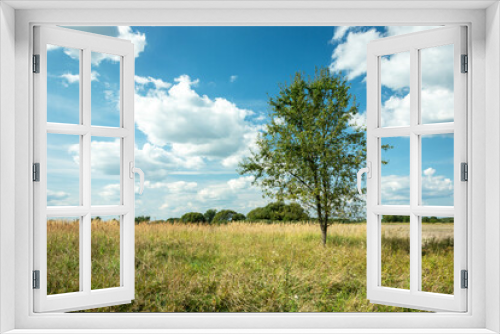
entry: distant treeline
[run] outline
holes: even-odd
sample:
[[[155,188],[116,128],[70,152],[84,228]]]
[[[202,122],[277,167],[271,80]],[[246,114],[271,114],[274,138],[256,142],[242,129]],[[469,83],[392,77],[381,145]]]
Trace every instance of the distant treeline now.
[[[212,224],[216,225],[227,224],[231,222],[242,221],[272,224],[289,223],[316,223],[317,219],[309,216],[305,210],[299,205],[294,203],[288,204],[281,202],[276,202],[268,204],[264,207],[259,207],[249,212],[246,216],[233,210],[224,210],[218,211],[215,209],[208,209],[205,213],[193,212],[189,212],[180,217],[174,217],[163,220],[151,220],[151,216],[139,216],[135,218],[136,224],[143,223],[185,223]],[[409,223],[409,216],[399,215],[384,215],[382,219],[383,223]],[[453,223],[453,218],[440,218],[433,216],[431,217],[422,217],[422,222],[427,223]],[[365,219],[359,219],[357,220],[332,220],[332,223],[341,223],[345,224],[354,223],[360,223],[365,221]]]
[[[410,222],[410,218],[409,216],[399,215],[384,215],[382,218],[382,222],[389,223],[402,223],[400,222],[406,223]],[[434,216],[430,216],[432,217],[422,217],[422,222],[427,223],[452,223],[454,222],[454,218],[450,217],[439,218]]]

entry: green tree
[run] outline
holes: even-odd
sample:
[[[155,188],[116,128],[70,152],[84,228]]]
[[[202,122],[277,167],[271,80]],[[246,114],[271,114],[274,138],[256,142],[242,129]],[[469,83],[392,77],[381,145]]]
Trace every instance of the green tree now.
[[[322,244],[326,244],[328,226],[335,220],[343,220],[357,216],[361,206],[356,189],[356,172],[364,163],[366,155],[366,142],[364,128],[352,125],[352,120],[358,113],[355,98],[349,92],[350,88],[342,74],[331,74],[327,68],[316,70],[315,77],[306,77],[298,72],[290,85],[280,85],[280,93],[269,101],[270,109],[269,113],[270,123],[265,127],[257,141],[257,150],[252,152],[250,157],[244,159],[239,166],[239,174],[251,174],[255,176],[254,183],[260,185],[266,195],[279,201],[288,200],[299,203],[304,207],[315,212],[322,232]]]
[[[216,224],[227,224],[228,222],[245,220],[245,216],[232,210],[222,210],[218,212],[217,213],[213,219],[213,223]]]
[[[190,212],[185,214],[181,217],[181,221],[184,223],[201,223],[205,222],[205,218],[204,215],[198,212]]]
[[[274,202],[270,203],[264,207],[260,207],[252,210],[247,214],[248,219],[253,220],[262,220],[285,221],[302,221],[310,219],[308,215],[305,211],[299,204],[293,203],[287,204],[283,202]]]
[[[217,212],[218,211],[214,209],[210,209],[206,211],[204,215],[205,219],[206,222],[211,223],[213,220]]]

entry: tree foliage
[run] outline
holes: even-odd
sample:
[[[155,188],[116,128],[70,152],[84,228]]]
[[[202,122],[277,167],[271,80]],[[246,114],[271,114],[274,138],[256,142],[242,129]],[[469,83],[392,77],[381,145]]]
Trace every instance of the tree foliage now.
[[[269,114],[270,122],[264,129],[257,142],[258,150],[253,151],[250,157],[244,159],[239,166],[239,173],[255,175],[255,184],[260,185],[266,195],[279,201],[289,200],[299,203],[304,207],[315,212],[322,232],[322,242],[326,244],[327,229],[332,220],[339,219],[344,220],[357,216],[361,206],[356,189],[356,173],[364,163],[366,155],[366,142],[364,129],[352,125],[352,120],[358,113],[355,98],[349,92],[350,88],[342,74],[331,74],[327,68],[316,70],[315,77],[307,77],[297,72],[290,85],[281,85],[279,94],[269,100],[270,110]]]
[[[283,202],[273,202],[275,203],[270,203],[264,207],[260,207],[252,210],[247,214],[247,218],[251,220],[261,220],[284,221],[303,221],[309,219],[309,216],[305,211],[300,205],[296,203],[286,204]]]
[[[190,212],[185,214],[181,217],[181,221],[184,223],[201,223],[205,222],[205,218],[204,215],[198,212]]]
[[[213,219],[212,223],[215,224],[227,224],[228,222],[235,221],[240,221],[245,220],[246,217],[242,214],[236,212],[232,210],[222,210],[218,212],[217,213]]]
[[[213,220],[217,212],[217,210],[213,209],[208,209],[205,213],[204,215],[205,219],[206,222],[211,223]]]

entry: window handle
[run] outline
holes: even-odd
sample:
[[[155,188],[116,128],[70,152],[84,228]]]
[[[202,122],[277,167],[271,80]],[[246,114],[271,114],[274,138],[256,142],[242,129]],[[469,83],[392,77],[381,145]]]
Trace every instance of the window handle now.
[[[358,191],[360,195],[363,195],[361,187],[362,174],[365,173],[367,173],[367,178],[371,178],[371,162],[367,162],[367,167],[365,168],[360,169],[357,173],[357,185]]]
[[[134,178],[135,173],[138,173],[140,177],[140,187],[139,194],[141,194],[143,193],[144,185],[144,172],[139,168],[134,167],[134,163],[132,160],[129,164],[129,176],[131,179],[135,179]]]

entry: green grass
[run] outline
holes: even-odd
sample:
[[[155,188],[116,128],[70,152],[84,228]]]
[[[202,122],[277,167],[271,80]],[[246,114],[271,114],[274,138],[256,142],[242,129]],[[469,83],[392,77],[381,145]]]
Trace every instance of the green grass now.
[[[136,228],[136,298],[131,304],[88,310],[94,312],[397,312],[414,310],[371,304],[366,298],[366,224],[333,225],[330,229],[326,248],[320,244],[320,231],[318,225],[298,224],[278,224],[236,223],[219,226],[173,224],[152,224],[140,223]],[[68,274],[79,273],[74,259],[78,256],[78,225],[49,222],[48,245],[49,293],[78,291],[78,277],[69,279]],[[424,240],[423,262],[424,268],[423,286],[425,291],[449,293],[453,291],[453,224],[438,224],[441,232]],[[111,241],[117,237],[118,224],[94,221],[96,228],[92,238],[93,262],[105,264],[93,267],[93,277],[98,277],[99,287],[116,286],[119,269],[116,265],[118,243]],[[383,275],[390,286],[404,287],[409,280],[406,259],[410,257],[407,241],[396,232],[409,225],[392,223],[384,237]],[[74,243],[62,244],[64,237]],[[426,225],[431,230],[435,229],[433,225]]]

